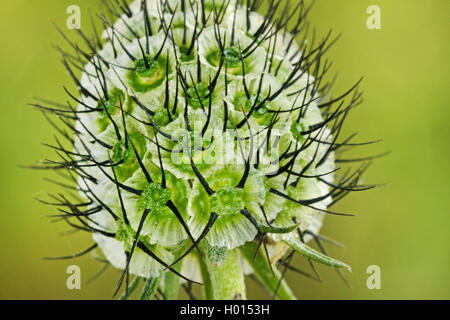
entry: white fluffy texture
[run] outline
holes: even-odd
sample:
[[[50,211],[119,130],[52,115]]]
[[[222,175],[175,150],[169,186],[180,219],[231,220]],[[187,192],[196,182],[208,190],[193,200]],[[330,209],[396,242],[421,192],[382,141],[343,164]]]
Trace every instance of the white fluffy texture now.
[[[127,68],[133,67],[133,62],[119,44],[120,41],[132,55],[138,57],[142,56],[138,41],[127,27],[132,27],[139,36],[141,45],[146,46],[144,15],[141,9],[141,0],[131,3],[132,17],[123,16],[114,24],[115,36],[111,28],[105,30],[102,37],[108,41],[97,55],[112,65],[105,71],[107,88],[121,88],[127,95],[125,101],[121,101],[124,106],[131,101],[131,96],[135,96],[154,112],[163,110],[165,84],[145,93],[135,92],[126,83]],[[286,199],[267,192],[271,187],[281,190],[287,174],[283,174],[274,178],[261,180],[258,188],[266,188],[266,195],[262,200],[268,219],[276,219],[280,212],[292,210],[301,223],[301,229],[318,233],[325,213],[303,206],[296,207]],[[153,35],[150,39],[150,55],[154,55],[166,40],[162,55],[169,60],[172,71],[169,75],[169,91],[171,96],[175,95],[176,85],[175,57],[180,57],[179,43],[183,35],[177,24],[183,23],[184,16],[179,12],[173,19],[173,32],[176,44],[165,38],[164,30],[160,30],[161,22],[161,0],[147,0],[148,14],[151,19]],[[91,135],[86,132],[85,127],[98,139],[111,145],[118,143],[112,124],[104,130],[99,129],[97,112],[80,113],[76,128],[81,134],[75,141],[75,148],[82,154],[90,153],[97,162],[107,161],[112,153],[100,146]],[[276,92],[293,68],[284,58],[298,54],[298,46],[295,42],[288,48],[292,35],[280,32],[277,37],[273,60],[275,65],[283,61],[277,78],[266,71],[262,85],[262,96]],[[217,129],[223,127],[223,102],[227,103],[234,122],[244,119],[242,112],[234,111],[233,96],[243,92],[242,75],[228,75],[228,95],[225,96],[224,77],[220,77],[213,98],[213,115],[210,128]],[[121,217],[121,211],[116,186],[111,180],[113,174],[110,168],[103,168],[104,172],[94,165],[84,169],[86,174],[96,178],[98,183],[79,177],[79,186],[84,189],[88,188]],[[214,228],[207,236],[208,242],[215,246],[223,246],[231,249],[242,245],[256,236],[256,230],[247,219],[237,219],[235,224],[225,224],[223,229]],[[235,13],[235,0],[231,0],[218,31],[230,42],[233,23],[236,27],[235,41],[243,48],[253,41],[248,35],[244,8],[239,8]],[[163,156],[164,169],[185,182],[189,205],[185,208],[188,222],[195,237],[199,236],[204,226],[196,224],[195,212],[192,208],[199,184],[193,173],[187,174],[172,164],[169,156]],[[145,146],[147,151],[142,157],[145,164],[152,167],[155,173],[159,167],[158,150],[153,142],[154,132],[138,121],[149,122],[147,115],[141,108],[135,106],[131,117],[127,117],[127,128],[146,134]],[[296,83],[270,103],[270,110],[289,110],[301,104],[305,97],[311,100],[310,93],[302,89],[315,80],[305,73]],[[151,239],[153,230],[147,225],[140,234],[153,244],[152,251],[168,264],[174,260],[173,252],[180,249],[177,244],[182,245],[187,236],[182,230],[176,235]],[[206,55],[218,47],[214,34],[214,26],[206,26],[199,38],[199,47],[194,49],[194,55],[199,54],[202,65],[202,78],[206,81],[219,69],[207,62]],[[117,268],[124,269],[126,263],[123,242],[94,232],[93,237],[106,258]],[[260,77],[263,72],[270,41],[264,41],[250,58],[246,78],[248,86],[253,93],[257,93]],[[130,267],[130,273],[145,277],[157,276],[164,267],[140,250],[136,249]],[[293,139],[290,128],[299,111],[281,113],[272,133],[279,138],[279,156]],[[299,190],[294,192],[300,199],[312,199],[329,193],[329,187],[316,179],[301,179]],[[80,84],[96,96],[102,94],[102,84],[96,77],[96,67],[91,63],[86,66]],[[137,206],[138,196],[122,191],[132,227],[136,231],[142,213]],[[117,231],[116,223],[105,209],[91,216],[92,226],[113,233]],[[324,120],[316,103],[312,101],[301,121],[306,129]],[[314,156],[318,143],[314,143],[302,152],[291,171],[299,172]],[[182,273],[196,281],[200,278],[198,264],[193,256],[187,256]],[[278,157],[274,152],[272,155],[261,155],[260,175],[277,171],[278,165],[270,162]],[[194,6],[201,3],[197,0],[192,8],[186,0],[186,21],[188,37],[193,35],[196,19]],[[307,174],[323,174],[334,170],[334,154],[330,153],[326,162],[317,168],[313,164]],[[251,129],[245,125],[238,131],[241,137],[264,129],[264,125],[260,125],[252,117],[250,121]],[[144,180],[142,170],[138,170],[122,183],[135,188]],[[251,26],[249,33],[254,33],[265,18],[253,11],[250,15]],[[84,97],[77,110],[82,111],[97,107],[97,102],[89,97]],[[175,127],[184,128],[184,118],[182,113],[164,129],[172,133]],[[190,71],[196,74],[196,60],[181,65],[180,69],[186,74]],[[202,124],[206,119],[205,113],[199,108],[189,114]],[[284,246],[270,246],[271,257],[277,258],[285,252]],[[239,149],[226,148],[224,153],[236,159],[241,158]],[[248,209],[262,222],[263,218],[256,202]],[[203,173],[208,177],[224,166],[215,163]],[[332,200],[328,197],[319,203],[314,204],[315,208],[325,210]],[[330,130],[322,130],[318,140],[331,141]],[[327,152],[327,146],[322,144],[318,149],[316,161]],[[240,145],[246,155],[250,150],[250,141],[246,140]],[[168,146],[172,143],[158,134],[160,146]],[[173,15],[166,13],[162,16],[166,26],[170,24]],[[180,89],[178,108],[184,108],[185,101]],[[115,118],[122,133],[123,129],[120,115]],[[274,235],[273,240],[280,240],[291,235]],[[323,178],[333,182],[333,173]],[[170,0],[173,9],[179,1]],[[95,65],[101,64],[100,59],[94,58]],[[207,132],[207,136],[213,137],[215,132]],[[114,37],[114,51],[110,41]],[[98,202],[94,200],[92,207],[98,206]],[[244,262],[248,273],[251,268]],[[167,233],[173,232],[165,226]],[[187,82],[192,83],[188,75]]]

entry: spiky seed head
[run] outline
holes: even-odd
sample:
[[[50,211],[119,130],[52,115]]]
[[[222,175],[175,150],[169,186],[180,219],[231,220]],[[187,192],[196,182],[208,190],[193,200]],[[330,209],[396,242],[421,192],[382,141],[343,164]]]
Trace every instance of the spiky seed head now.
[[[77,185],[85,205],[66,204],[90,232],[104,256],[115,267],[145,278],[158,277],[179,260],[187,260],[180,274],[197,281],[200,273],[195,260],[198,248],[206,248],[209,261],[219,266],[226,258],[228,251],[237,248],[244,250],[247,243],[263,241],[272,264],[283,258],[291,247],[313,259],[331,265],[326,257],[304,245],[312,235],[317,235],[333,195],[340,197],[347,190],[334,182],[336,139],[348,110],[360,100],[356,91],[347,108],[334,111],[330,108],[344,97],[321,104],[322,78],[328,67],[320,64],[327,47],[326,40],[314,47],[305,42],[297,43],[304,18],[303,7],[299,5],[292,11],[300,13],[296,21],[290,13],[274,20],[280,4],[272,4],[265,16],[256,12],[258,1],[219,0],[137,0],[126,6],[107,6],[107,10],[121,17],[112,24],[104,17],[103,44],[87,42],[96,51],[89,55],[74,45],[79,61],[64,55],[65,67],[73,74],[71,65],[88,60],[79,82],[74,77],[80,91],[77,108],[70,111],[51,110],[58,115],[74,121],[75,138],[72,150],[66,151],[64,160],[72,178],[78,176]],[[241,263],[246,272],[252,271],[252,259]],[[288,26],[291,20],[297,23],[292,30]],[[333,266],[346,266],[333,260]]]

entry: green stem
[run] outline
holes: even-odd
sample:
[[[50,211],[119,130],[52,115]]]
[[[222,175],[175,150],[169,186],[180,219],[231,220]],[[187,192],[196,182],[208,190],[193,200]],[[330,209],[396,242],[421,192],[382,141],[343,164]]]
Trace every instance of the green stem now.
[[[258,250],[255,260],[254,257],[255,253],[258,247],[256,243],[252,242],[240,247],[240,251],[252,267],[258,280],[264,285],[269,292],[273,294],[276,289],[276,295],[279,299],[284,300],[296,300],[296,298],[287,284],[284,280],[280,281],[281,273],[272,266],[273,274],[272,272],[267,258],[261,250]]]
[[[180,284],[180,277],[174,273],[169,271],[164,274],[163,287],[163,291],[164,297],[168,300],[176,300],[178,295]],[[182,261],[181,261],[174,266],[173,265],[173,269],[179,272],[181,270],[182,266]]]
[[[239,259],[239,255],[237,249],[228,251],[226,260],[219,266],[215,264],[205,261],[207,272],[209,276],[211,287],[210,292],[206,289],[208,299],[221,300],[225,300],[246,299],[244,276]]]
[[[202,276],[205,299],[210,300],[214,300],[213,288],[212,284],[206,263],[205,262],[202,258],[197,255],[198,260],[199,260],[201,276]]]
[[[141,294],[140,299],[141,300],[151,300],[156,292],[160,281],[160,277],[156,277],[158,278],[151,278],[147,279]]]

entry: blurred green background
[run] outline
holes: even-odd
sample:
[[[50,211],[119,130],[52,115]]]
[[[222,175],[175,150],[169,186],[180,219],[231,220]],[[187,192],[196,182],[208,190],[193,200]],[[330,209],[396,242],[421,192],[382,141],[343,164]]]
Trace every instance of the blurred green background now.
[[[289,273],[288,277],[299,299],[450,299],[450,291],[449,172],[450,94],[450,62],[449,20],[450,0],[423,1],[419,0],[318,0],[310,17],[319,35],[325,35],[329,28],[344,35],[328,55],[334,62],[332,71],[340,73],[334,93],[342,92],[362,76],[365,102],[352,113],[346,127],[347,134],[358,130],[361,140],[384,138],[384,143],[354,151],[353,155],[369,155],[392,149],[392,155],[377,161],[366,176],[369,183],[389,183],[386,187],[353,195],[340,203],[337,210],[357,212],[357,217],[328,216],[322,233],[347,245],[345,250],[329,247],[330,254],[347,262],[353,267],[353,274],[348,276],[353,288],[347,288],[334,271],[318,266],[326,283],[322,284]],[[70,254],[86,248],[91,241],[87,235],[60,236],[68,228],[60,224],[52,224],[46,216],[53,210],[34,201],[31,196],[40,191],[56,191],[55,187],[43,180],[47,173],[20,169],[17,164],[29,164],[53,155],[40,142],[51,142],[53,132],[40,113],[25,105],[36,96],[62,101],[67,99],[61,87],[72,83],[59,61],[57,52],[50,47],[52,43],[64,43],[49,21],[65,27],[66,8],[73,3],[82,8],[82,29],[89,30],[87,8],[98,10],[98,0],[16,0],[2,3],[0,26],[1,41],[0,60],[1,97],[0,136],[1,155],[0,160],[0,299],[102,299],[111,297],[120,273],[111,268],[97,280],[88,284],[87,279],[103,267],[88,256],[74,261],[44,261],[41,257]],[[74,263],[81,267],[83,280],[82,290],[66,290],[66,267]],[[375,3],[381,7],[382,30],[368,30],[366,26],[366,7]],[[381,268],[381,290],[370,290],[366,288],[367,268],[378,264]],[[256,294],[254,284],[250,284],[250,298],[268,298]],[[67,31],[70,37],[76,37],[74,31]],[[296,264],[306,266],[300,257]]]

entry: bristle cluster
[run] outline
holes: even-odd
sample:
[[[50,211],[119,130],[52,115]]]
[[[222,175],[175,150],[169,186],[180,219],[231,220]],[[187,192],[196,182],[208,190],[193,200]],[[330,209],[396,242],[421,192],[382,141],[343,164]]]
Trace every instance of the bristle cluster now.
[[[328,209],[350,192],[373,187],[358,184],[365,166],[337,175],[335,153],[343,147],[353,146],[353,135],[338,143],[343,124],[350,110],[360,103],[361,97],[356,85],[337,98],[326,98],[333,85],[323,78],[331,65],[323,56],[334,42],[330,33],[320,42],[310,38],[306,16],[310,9],[301,0],[293,6],[272,0],[260,16],[260,0],[137,0],[128,5],[125,1],[104,1],[105,13],[99,16],[105,27],[102,37],[96,34],[92,40],[79,30],[79,34],[87,46],[83,49],[65,36],[74,53],[61,51],[63,63],[77,86],[79,94],[68,92],[70,99],[65,105],[46,101],[35,104],[66,140],[53,146],[60,159],[38,166],[65,171],[64,176],[77,186],[59,183],[69,191],[68,196],[59,195],[50,203],[59,207],[61,218],[74,228],[92,233],[96,244],[81,254],[87,253],[98,247],[108,262],[124,271],[120,283],[131,273],[146,278],[155,278],[166,272],[172,272],[184,279],[188,288],[191,282],[201,282],[199,260],[205,255],[219,266],[231,250],[240,249],[243,267],[249,274],[258,262],[258,252],[263,248],[271,270],[277,265],[296,271],[289,263],[294,252],[300,252],[312,261],[318,261],[338,268],[346,265],[306,246],[311,237],[320,243],[319,231],[325,214],[346,215]],[[65,127],[57,126],[48,114],[55,114]],[[245,253],[254,242],[256,251],[253,257]],[[81,80],[75,74],[77,69],[82,71]],[[173,267],[184,262],[183,268]]]

